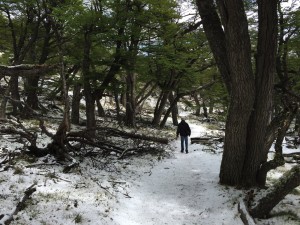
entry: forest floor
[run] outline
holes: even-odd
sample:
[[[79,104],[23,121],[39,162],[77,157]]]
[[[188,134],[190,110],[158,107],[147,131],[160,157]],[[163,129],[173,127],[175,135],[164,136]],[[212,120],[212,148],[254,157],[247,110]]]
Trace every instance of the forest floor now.
[[[218,178],[222,153],[222,143],[213,147],[199,144],[189,145],[189,154],[180,153],[180,142],[178,138],[165,147],[169,157],[153,155],[135,156],[121,160],[114,158],[106,161],[101,159],[85,159],[80,163],[79,167],[70,173],[62,173],[63,166],[57,164],[54,158],[48,155],[34,162],[34,166],[26,160],[21,160],[16,163],[13,168],[0,172],[0,214],[8,214],[12,211],[23,194],[26,188],[35,183],[37,189],[28,201],[25,208],[16,215],[12,225],[51,225],[55,224],[68,225],[74,224],[99,225],[186,225],[194,224],[225,225],[243,225],[237,207],[238,201],[245,196],[246,191],[224,186],[218,184]],[[287,196],[272,212],[273,217],[263,220],[256,220],[257,225],[270,225],[274,224],[300,225],[300,197],[298,188],[294,193]],[[189,120],[192,130],[192,137],[199,137],[214,131],[208,126]],[[10,142],[8,136],[2,136],[0,153],[3,154],[4,149],[18,149],[17,143]],[[275,179],[286,170],[286,167],[281,167],[270,174],[269,180]]]
[[[217,153],[210,153],[203,151],[206,147],[198,144],[189,145],[189,154],[180,153],[180,141],[179,139],[172,142],[175,150],[173,157],[165,160],[157,165],[151,170],[151,174],[144,175],[136,182],[129,192],[132,198],[128,199],[124,198],[120,199],[120,203],[113,212],[113,217],[116,224],[125,225],[152,225],[156,224],[201,225],[203,224],[218,225],[226,224],[237,225],[243,224],[238,214],[237,207],[237,203],[241,192],[218,184],[218,177],[220,164],[221,154]],[[191,124],[192,132],[192,136],[196,136],[202,128]]]

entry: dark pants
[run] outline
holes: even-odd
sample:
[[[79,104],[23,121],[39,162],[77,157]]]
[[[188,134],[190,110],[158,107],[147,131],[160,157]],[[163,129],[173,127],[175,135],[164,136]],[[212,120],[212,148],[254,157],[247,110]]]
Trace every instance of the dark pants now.
[[[183,152],[184,151],[184,147],[185,145],[185,150],[187,153],[188,151],[188,136],[181,136],[181,152]]]

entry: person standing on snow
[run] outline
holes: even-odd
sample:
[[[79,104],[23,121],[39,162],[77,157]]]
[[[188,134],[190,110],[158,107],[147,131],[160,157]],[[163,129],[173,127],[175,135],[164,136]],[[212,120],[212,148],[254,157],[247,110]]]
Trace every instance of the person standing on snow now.
[[[179,133],[181,137],[181,153],[183,153],[184,151],[184,145],[185,147],[185,151],[187,154],[188,152],[188,136],[192,135],[191,134],[191,130],[188,123],[185,122],[184,118],[181,118],[181,122],[178,125],[176,136],[178,139]]]

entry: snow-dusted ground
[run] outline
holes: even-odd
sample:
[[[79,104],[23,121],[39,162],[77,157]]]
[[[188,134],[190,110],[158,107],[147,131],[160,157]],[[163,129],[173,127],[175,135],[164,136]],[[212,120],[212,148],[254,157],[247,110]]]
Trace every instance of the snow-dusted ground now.
[[[29,162],[18,162],[16,166],[0,173],[0,215],[10,213],[23,193],[25,189],[33,183],[36,183],[37,190],[27,204],[25,209],[19,212],[11,225],[47,225],[60,224],[67,225],[76,224],[99,225],[190,225],[194,224],[225,225],[242,225],[237,209],[237,203],[240,197],[244,196],[243,191],[219,185],[218,178],[221,156],[220,151],[213,152],[207,151],[207,146],[195,144],[189,146],[189,154],[180,153],[180,140],[173,140],[169,147],[173,151],[170,158],[158,158],[149,155],[141,157],[122,160],[113,160],[109,165],[102,161],[92,161],[85,158],[78,169],[67,174],[62,173],[62,166],[56,165],[51,165],[53,158],[49,156],[33,164],[43,163],[47,160],[47,166],[25,167]],[[290,195],[277,208],[277,212],[294,210],[293,214],[298,220],[290,216],[278,217],[266,220],[256,221],[259,225],[273,224],[300,225],[300,195]],[[210,132],[202,124],[195,124],[191,122],[192,136],[198,136]],[[6,148],[12,148],[15,146],[7,141]],[[15,175],[17,166],[21,168],[21,173]],[[285,169],[279,168],[275,174],[283,173]],[[2,146],[6,139],[2,137]]]
[[[218,175],[221,155],[214,155],[200,151],[203,146],[197,145],[191,145],[189,154],[179,153],[179,140],[172,143],[177,147],[176,152],[173,158],[165,160],[154,167],[149,175],[145,175],[135,182],[130,191],[131,199],[121,198],[120,202],[114,210],[112,215],[116,224],[125,225],[151,225],[158,224],[181,225],[203,224],[218,225],[226,224],[235,225],[243,224],[238,215],[236,207],[236,196],[238,196],[238,192],[233,193],[228,189],[222,186],[218,185]]]

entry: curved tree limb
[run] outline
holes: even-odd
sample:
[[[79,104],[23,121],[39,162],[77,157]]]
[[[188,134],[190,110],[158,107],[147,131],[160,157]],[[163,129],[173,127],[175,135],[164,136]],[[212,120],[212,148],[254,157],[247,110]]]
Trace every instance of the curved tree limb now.
[[[1,219],[0,220],[0,225],[9,225],[13,220],[13,216],[19,214],[17,213],[25,208],[25,203],[36,190],[35,185],[37,184],[32,184],[31,186],[26,189],[23,196],[19,201],[16,206],[12,211],[10,214],[3,215],[0,215]]]
[[[0,65],[0,76],[28,76],[41,75],[45,75],[52,71],[56,70],[58,68],[57,65],[34,65],[26,64],[23,64],[15,66],[10,66]]]
[[[284,173],[275,185],[267,190],[267,192],[261,200],[260,198],[251,210],[250,208],[250,214],[254,217],[259,218],[263,218],[268,215],[273,208],[288,194],[295,188],[300,185],[300,165],[295,165],[291,170]]]

